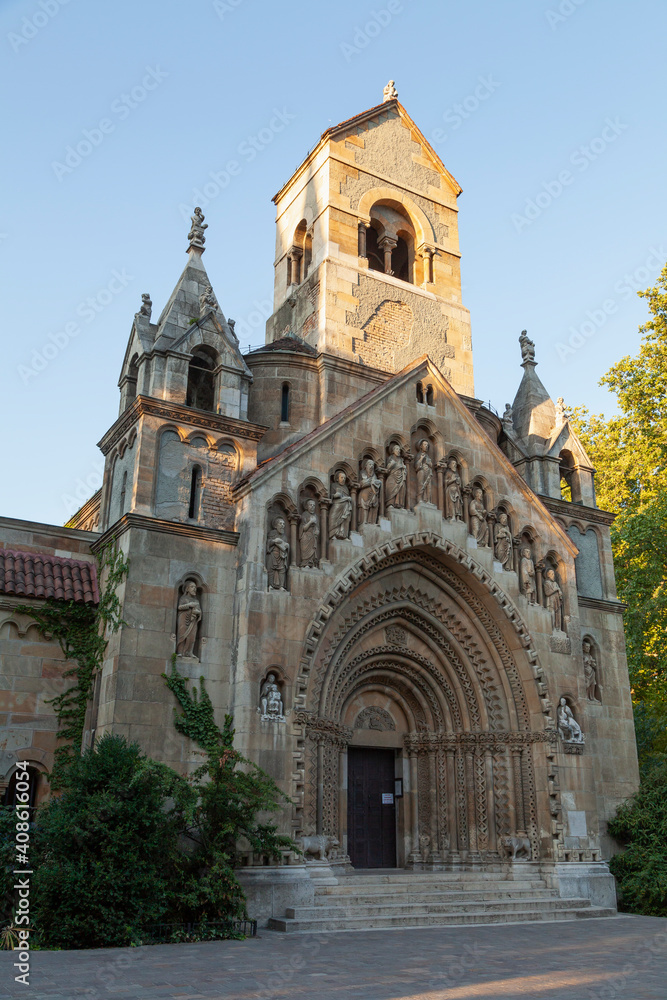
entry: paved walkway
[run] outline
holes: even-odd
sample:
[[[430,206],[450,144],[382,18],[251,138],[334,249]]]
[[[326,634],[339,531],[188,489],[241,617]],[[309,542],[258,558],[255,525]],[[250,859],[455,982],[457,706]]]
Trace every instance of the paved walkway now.
[[[0,997],[34,1000],[113,1000],[217,1000],[222,997],[237,1000],[456,1000],[496,1000],[514,998],[541,1000],[664,1000],[667,995],[667,919],[622,916],[614,918],[547,923],[336,933],[314,936],[287,935],[261,930],[258,938],[239,942],[211,942],[194,945],[167,945],[130,949],[37,953],[32,957],[30,987],[13,983],[13,955],[0,953]]]

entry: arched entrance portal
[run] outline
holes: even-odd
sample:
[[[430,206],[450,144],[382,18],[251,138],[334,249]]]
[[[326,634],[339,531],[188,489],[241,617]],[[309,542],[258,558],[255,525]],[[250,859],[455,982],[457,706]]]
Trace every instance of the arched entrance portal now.
[[[528,637],[509,601],[477,574],[445,553],[426,545],[389,553],[353,572],[348,586],[339,585],[320,621],[311,625],[297,691],[302,704],[296,720],[303,725],[302,780],[296,790],[296,825],[300,831],[325,833],[339,840],[341,853],[359,867],[433,867],[507,860],[502,839],[513,834],[530,839],[532,858],[552,856],[549,790],[549,758],[555,734],[545,715],[543,684],[537,685],[536,656],[527,652]]]

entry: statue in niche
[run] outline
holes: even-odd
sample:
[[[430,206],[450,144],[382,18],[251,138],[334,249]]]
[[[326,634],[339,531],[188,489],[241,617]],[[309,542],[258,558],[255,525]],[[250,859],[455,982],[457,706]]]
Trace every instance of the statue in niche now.
[[[304,503],[304,508],[300,517],[299,532],[300,567],[312,567],[317,566],[320,530],[316,501],[309,497]]]
[[[196,659],[194,652],[198,629],[202,616],[201,606],[197,596],[197,584],[192,580],[187,580],[183,586],[183,591],[178,604],[177,628],[176,637],[176,651],[179,656]]]
[[[582,645],[583,663],[587,697],[591,701],[599,703],[597,695],[597,686],[598,682],[597,675],[597,662],[592,649],[592,645],[589,640],[584,639]]]
[[[565,697],[561,697],[557,711],[558,731],[561,737],[566,742],[584,744],[584,736],[581,727],[575,719]]]
[[[347,475],[341,470],[335,473],[331,491],[332,502],[329,513],[329,521],[328,530],[330,539],[344,539],[348,537],[353,506],[353,502],[347,484]]]
[[[536,578],[535,567],[530,547],[526,546],[521,549],[520,572],[520,589],[530,605],[536,603]]]
[[[564,631],[563,626],[563,597],[562,590],[556,578],[555,570],[549,567],[546,571],[543,586],[546,606],[551,612],[553,628],[557,631]]]
[[[508,403],[506,403],[504,412],[502,416],[502,424],[504,432],[507,434],[514,432],[513,417],[513,407]]]
[[[211,285],[208,285],[199,297],[200,309],[200,313],[203,313],[211,309],[216,310],[218,309],[218,304],[212,289]]]
[[[138,313],[136,314],[145,317],[150,320],[152,312],[152,301],[150,297],[149,293],[142,293],[142,304]]]
[[[359,526],[365,523],[377,523],[379,510],[379,496],[382,483],[376,474],[374,461],[370,458],[363,461],[360,479],[360,486],[358,496],[358,522]]]
[[[444,478],[445,501],[446,515],[449,519],[458,520],[463,520],[463,507],[462,484],[461,476],[458,471],[458,465],[456,459],[452,457],[448,460]]]
[[[415,467],[417,482],[417,503],[423,502],[430,503],[432,494],[433,464],[431,457],[428,453],[430,445],[429,440],[425,438],[419,441],[417,448],[417,455],[415,459]]]
[[[512,566],[512,537],[510,529],[508,516],[506,512],[500,511],[495,525],[493,530],[494,546],[494,556],[497,562],[501,563],[506,570],[511,570]]]
[[[286,522],[283,516],[279,515],[272,521],[272,529],[269,533],[267,543],[267,566],[269,582],[269,589],[286,591],[287,575],[290,556],[290,546],[286,536]]]
[[[209,227],[204,221],[205,217],[200,207],[195,207],[194,213],[191,217],[191,228],[188,235],[188,239],[191,245],[202,247],[205,242],[204,230]]]
[[[527,331],[523,330],[519,336],[519,340],[522,357],[522,362],[533,362],[535,358],[535,344],[527,335]]]
[[[390,454],[386,465],[387,473],[385,484],[386,506],[391,507],[404,508],[406,499],[407,468],[401,452],[401,446],[397,443],[392,443],[389,450]]]
[[[481,487],[477,486],[473,488],[472,497],[470,501],[468,509],[469,513],[469,529],[470,533],[477,541],[478,545],[485,546],[488,544],[489,532],[489,526],[487,520],[487,514],[483,499],[483,491]]]
[[[281,693],[276,680],[276,675],[273,673],[269,673],[261,688],[260,695],[260,704],[259,708],[262,720],[279,721],[284,721],[284,707]]]

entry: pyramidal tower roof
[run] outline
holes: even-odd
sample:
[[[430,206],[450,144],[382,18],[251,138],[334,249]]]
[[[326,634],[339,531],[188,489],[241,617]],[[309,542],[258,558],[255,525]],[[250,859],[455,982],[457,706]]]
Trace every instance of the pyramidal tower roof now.
[[[556,407],[536,372],[535,346],[524,329],[519,338],[522,354],[522,364],[524,374],[512,406],[513,425],[517,437],[527,444],[542,446],[550,439],[556,423]]]

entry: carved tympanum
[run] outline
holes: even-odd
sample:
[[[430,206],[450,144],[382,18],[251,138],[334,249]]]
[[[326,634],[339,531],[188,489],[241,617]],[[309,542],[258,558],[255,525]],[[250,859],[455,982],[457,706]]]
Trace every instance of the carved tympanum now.
[[[311,498],[307,498],[304,503],[299,523],[299,535],[300,567],[315,567],[318,563],[318,555],[320,531],[319,520],[316,501]]]
[[[395,731],[396,727],[394,720],[388,711],[379,707],[374,706],[370,706],[361,710],[354,724],[354,729],[365,729],[379,731]]]
[[[329,519],[328,530],[330,539],[346,539],[349,534],[353,503],[347,483],[347,476],[342,470],[335,473],[331,489],[331,506],[329,512]]]
[[[386,627],[385,632],[387,644],[400,647],[406,647],[408,644],[408,634],[406,630],[399,625],[391,625]]]
[[[187,580],[183,586],[178,605],[176,641],[176,651],[179,656],[196,659],[194,651],[198,631],[202,616],[202,610],[197,594],[197,583],[193,580]]]
[[[386,465],[387,473],[385,484],[386,506],[401,508],[405,507],[406,498],[407,468],[403,458],[400,444],[392,443],[389,449],[389,457]]]
[[[268,535],[266,552],[269,589],[285,591],[287,587],[287,573],[290,560],[290,545],[286,536],[286,524],[285,519],[282,515],[278,515],[273,520],[271,529]]]

